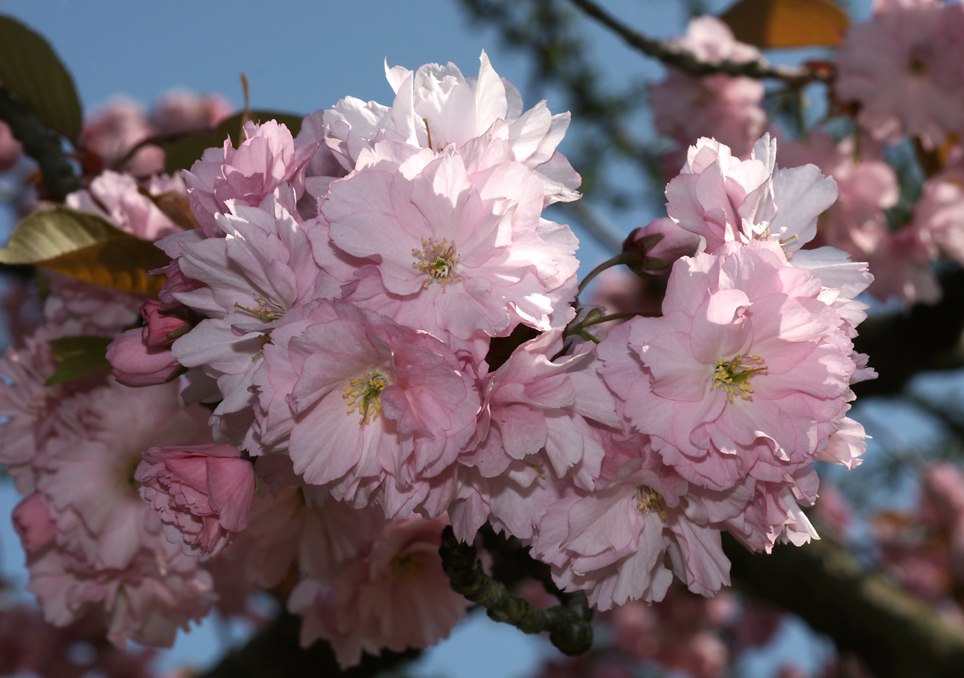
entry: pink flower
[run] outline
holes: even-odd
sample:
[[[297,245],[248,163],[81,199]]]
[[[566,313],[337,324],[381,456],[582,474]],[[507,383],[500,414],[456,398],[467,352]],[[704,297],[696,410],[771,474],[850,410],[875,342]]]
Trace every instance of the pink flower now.
[[[430,491],[426,482],[448,470],[473,434],[481,401],[473,378],[462,371],[459,361],[447,346],[433,337],[398,325],[390,320],[345,303],[321,301],[306,310],[304,319],[278,327],[264,348],[264,362],[252,380],[260,398],[256,412],[264,452],[286,450],[294,464],[294,471],[312,485],[330,484],[334,497],[360,507],[376,497],[388,516],[405,515]]]
[[[180,384],[174,382],[146,388],[128,388],[110,380],[108,385],[76,395],[63,403],[58,413],[57,435],[51,440],[37,484],[57,528],[57,546],[82,555],[85,561],[100,569],[124,569],[143,547],[153,548],[155,533],[160,537],[160,519],[138,495],[134,473],[145,449],[155,445],[188,445],[210,442],[210,434],[206,425],[207,411],[198,405],[184,406],[179,399]]]
[[[235,534],[245,529],[249,521],[255,489],[254,466],[234,447],[223,443],[165,448],[152,447],[143,453],[143,459],[134,474],[134,480],[140,483],[139,494],[160,514],[166,536],[172,543],[179,544],[186,555],[199,555],[206,559],[216,556]]]
[[[327,584],[313,579],[303,579],[289,597],[288,609],[302,616],[301,644],[306,647],[319,637],[330,642],[342,669],[358,664],[363,651],[376,655],[384,648],[397,652],[409,647],[424,648],[447,636],[469,607],[469,602],[451,589],[438,554],[442,530],[446,522],[443,518],[429,520],[416,517],[389,524],[368,555],[345,569],[334,581]]]
[[[539,558],[553,565],[553,579],[562,588],[568,590],[586,590],[589,602],[602,611],[632,600],[657,601],[663,599],[675,573],[694,592],[710,596],[729,583],[729,563],[722,551],[719,531],[711,525],[739,513],[750,495],[744,488],[733,488],[728,493],[702,496],[690,490],[688,484],[653,458],[643,439],[632,440],[644,457],[632,459],[617,454],[609,461],[619,471],[591,493],[571,492],[546,512],[533,547]]]
[[[0,172],[4,172],[14,166],[21,156],[23,152],[21,144],[12,134],[8,125],[4,122],[0,122]]]
[[[849,383],[856,369],[847,326],[838,313],[819,298],[823,287],[808,271],[789,267],[779,246],[751,241],[745,244],[731,243],[711,254],[678,260],[670,277],[661,318],[638,318],[610,332],[598,349],[606,368],[599,370],[614,393],[624,402],[624,411],[638,431],[653,436],[653,444],[665,461],[693,484],[724,491],[748,476],[776,482],[811,463],[815,455],[825,450],[850,397]]]
[[[145,190],[153,197],[168,192],[174,192],[184,196],[185,190],[182,179],[169,177],[155,178],[144,188],[130,175],[113,172],[108,170],[97,176],[86,189],[68,195],[65,202],[70,208],[100,215],[121,229],[142,239],[153,241],[182,229],[158,208],[151,198],[140,191]]]
[[[852,26],[837,54],[838,76],[835,83],[837,96],[843,101],[860,103],[857,121],[877,139],[895,143],[904,135],[918,135],[927,149],[942,144],[949,132],[964,130],[964,109],[959,105],[964,93],[964,42],[960,39],[964,31],[964,10],[959,3],[946,4],[931,0],[878,0],[874,6],[874,15],[869,22]]]
[[[354,174],[333,184],[321,210],[331,225],[330,236],[336,247],[356,257],[381,258],[376,270],[387,293],[366,304],[402,324],[444,337],[449,333],[467,341],[478,331],[490,336],[506,336],[521,322],[543,331],[564,326],[575,314],[569,306],[575,292],[576,240],[568,228],[542,219],[542,185],[532,171],[512,159],[507,144],[477,139],[457,153],[453,146],[438,154],[425,150],[416,153],[409,147],[383,141]]]
[[[19,503],[13,513],[13,523],[20,537],[25,552],[31,555],[38,553],[53,544],[56,536],[56,527],[39,492],[33,492]]]
[[[213,127],[231,114],[233,106],[226,98],[219,94],[200,95],[189,90],[177,89],[165,93],[156,103],[150,115],[150,121],[160,134],[167,133],[200,130]]]
[[[795,253],[815,236],[818,216],[834,202],[837,192],[834,181],[823,176],[817,167],[810,165],[787,169],[776,169],[776,141],[765,135],[755,145],[750,159],[741,161],[734,157],[729,148],[713,139],[701,139],[689,149],[687,163],[679,175],[667,184],[667,214],[683,228],[706,239],[705,251],[712,252],[726,242],[745,242],[751,239],[766,240],[779,243],[787,253]]]
[[[244,128],[246,139],[235,150],[230,139],[226,140],[223,147],[207,149],[199,160],[183,175],[186,182],[193,212],[207,237],[222,237],[223,233],[214,218],[215,213],[228,213],[227,201],[234,200],[255,208],[279,187],[294,191],[295,201],[304,193],[305,166],[318,146],[310,145],[297,148],[287,127],[273,120],[259,125],[248,121]]]
[[[101,156],[106,166],[111,166],[122,158],[132,147],[152,134],[153,130],[148,120],[143,106],[129,99],[115,97],[104,107],[93,114],[84,122],[81,138],[87,146]],[[138,152],[128,167],[135,176],[146,176],[163,171],[163,152],[158,146],[147,146]]]
[[[722,75],[695,77],[671,68],[664,82],[648,86],[656,129],[660,133],[673,139],[685,147],[702,137],[712,137],[732,148],[735,156],[746,157],[756,141],[766,129],[766,114],[761,105],[765,88],[760,80]],[[715,17],[703,16],[690,21],[686,35],[673,41],[679,47],[702,61],[712,62],[722,60],[737,62],[753,61],[762,57],[756,48],[736,42],[728,27]]]
[[[145,344],[142,329],[133,329],[125,332],[118,337],[107,347],[107,359],[110,363],[112,373],[119,382],[127,386],[149,386],[166,382],[175,375],[182,366],[167,347],[156,348]]]
[[[964,263],[964,171],[960,168],[952,168],[929,179],[924,183],[919,201],[915,204],[913,224],[924,239],[932,241],[940,250],[960,263]]]
[[[356,169],[362,152],[383,140],[404,142],[415,150],[428,149],[434,153],[444,151],[451,145],[459,149],[472,140],[483,137],[507,141],[513,159],[531,169],[542,183],[545,204],[578,199],[580,178],[563,155],[556,150],[569,125],[570,113],[551,115],[544,100],[524,113],[522,100],[518,90],[497,75],[483,51],[478,78],[466,78],[454,64],[427,64],[413,72],[399,66],[386,70],[386,75],[396,94],[392,107],[350,98],[341,101],[331,110],[317,112],[305,118],[297,145],[321,141],[328,145],[313,158],[309,173],[308,192],[320,199],[325,197],[332,180]]]

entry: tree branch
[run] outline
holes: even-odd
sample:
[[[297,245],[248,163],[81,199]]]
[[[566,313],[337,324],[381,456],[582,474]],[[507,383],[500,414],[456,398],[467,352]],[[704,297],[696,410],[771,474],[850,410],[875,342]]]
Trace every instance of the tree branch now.
[[[964,665],[964,629],[944,622],[930,606],[899,588],[878,572],[868,572],[848,550],[827,540],[815,541],[802,547],[778,544],[770,555],[750,553],[728,535],[724,535],[724,549],[732,564],[731,572],[736,586],[749,594],[799,615],[814,629],[833,638],[839,648],[859,654],[878,678],[960,678]]]
[[[40,166],[45,186],[57,201],[63,202],[68,194],[81,189],[81,185],[74,168],[64,153],[62,145],[63,141],[60,135],[47,127],[29,107],[16,99],[0,85],[0,119],[7,123],[14,137],[22,143],[26,154],[35,159]]]
[[[832,77],[830,73],[806,68],[794,68],[772,65],[764,58],[749,62],[737,62],[726,60],[711,62],[702,61],[672,43],[651,39],[624,24],[606,11],[592,0],[570,0],[573,4],[621,37],[628,45],[666,64],[677,68],[695,76],[704,76],[718,74],[747,77],[757,79],[778,79],[797,87],[816,81],[828,82]]]
[[[443,564],[443,569],[448,576],[453,590],[463,595],[469,600],[486,608],[490,619],[511,624],[528,634],[549,631],[550,640],[563,654],[576,655],[587,651],[592,647],[593,633],[591,623],[592,613],[584,593],[564,594],[561,605],[542,611],[523,599],[510,594],[505,585],[485,574],[480,561],[476,557],[476,550],[473,545],[461,543],[456,538],[450,525],[443,531],[441,547],[439,551]]]
[[[337,663],[334,652],[326,642],[319,641],[304,649],[299,646],[301,619],[283,610],[278,618],[245,646],[228,654],[219,664],[200,678],[317,678],[321,676],[346,676],[350,678],[368,678],[417,657],[421,651],[416,649],[410,649],[400,653],[383,650],[378,657],[363,653],[361,664],[342,672]]]
[[[856,384],[854,388],[858,398],[873,394],[898,394],[910,378],[921,371],[957,369],[964,366],[964,271],[956,267],[939,277],[944,296],[938,304],[931,306],[918,304],[907,313],[868,318],[858,328],[859,336],[854,339],[855,349],[869,356],[869,363],[880,374],[877,379]]]

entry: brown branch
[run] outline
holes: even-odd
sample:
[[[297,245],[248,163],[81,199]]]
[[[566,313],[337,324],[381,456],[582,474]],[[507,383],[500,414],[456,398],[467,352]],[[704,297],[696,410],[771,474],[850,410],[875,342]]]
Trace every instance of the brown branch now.
[[[383,650],[378,657],[363,653],[362,663],[343,672],[338,665],[333,651],[327,643],[320,640],[304,650],[299,644],[300,618],[283,611],[278,618],[245,646],[230,653],[215,667],[203,674],[200,678],[317,678],[327,676],[346,676],[350,678],[368,678],[395,667],[402,662],[414,659],[420,654],[420,650],[410,649],[400,653]]]
[[[816,541],[802,547],[778,545],[770,555],[752,554],[725,534],[724,548],[732,564],[731,574],[737,587],[754,596],[799,615],[815,630],[831,636],[840,650],[851,651],[860,656],[878,678],[959,678],[964,670],[964,628],[945,623],[929,605],[905,592],[879,573],[866,570],[851,552],[826,540]]]
[[[763,58],[748,62],[737,62],[726,60],[711,62],[702,61],[679,47],[668,42],[651,39],[624,24],[592,0],[570,0],[573,4],[621,37],[628,45],[666,64],[677,68],[695,76],[722,74],[760,79],[777,79],[796,87],[817,81],[827,82],[832,77],[830,73],[807,68],[793,68],[773,65]]]
[[[868,318],[858,328],[859,336],[853,341],[858,352],[869,354],[869,364],[876,369],[879,375],[877,379],[856,384],[854,388],[859,398],[871,394],[898,394],[910,378],[921,371],[957,369],[964,366],[964,270],[956,269],[939,276],[944,295],[938,304],[931,306],[918,304],[907,313]]]

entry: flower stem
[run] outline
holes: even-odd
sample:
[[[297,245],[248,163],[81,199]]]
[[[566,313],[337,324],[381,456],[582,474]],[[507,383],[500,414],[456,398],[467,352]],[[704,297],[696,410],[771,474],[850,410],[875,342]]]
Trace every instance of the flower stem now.
[[[600,264],[591,271],[581,282],[578,289],[577,298],[583,292],[585,288],[598,274],[607,269],[619,265],[629,263],[635,259],[635,255],[628,253],[622,253]]]

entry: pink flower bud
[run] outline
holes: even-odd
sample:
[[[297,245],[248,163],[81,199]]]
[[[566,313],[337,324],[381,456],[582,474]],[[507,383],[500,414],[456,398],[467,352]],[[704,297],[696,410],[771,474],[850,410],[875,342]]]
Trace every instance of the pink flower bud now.
[[[33,555],[46,548],[54,542],[56,531],[55,525],[39,492],[34,492],[25,498],[13,511],[13,520],[14,526],[21,539],[24,549],[28,555]]]
[[[699,236],[683,229],[670,218],[657,218],[645,227],[634,229],[623,243],[623,252],[635,254],[638,260],[627,264],[630,269],[641,275],[660,275],[669,273],[673,263],[682,256],[691,256],[695,254],[700,244]]]
[[[151,347],[145,343],[141,328],[125,331],[108,346],[106,356],[112,368],[112,372],[117,381],[125,385],[134,387],[161,384],[171,378],[181,367],[168,349]]]
[[[142,338],[147,347],[157,348],[170,346],[180,333],[185,333],[189,322],[179,317],[165,313],[160,310],[161,302],[154,300],[149,300],[140,307],[140,312],[146,325],[142,330]]]
[[[212,558],[228,544],[234,533],[244,530],[249,522],[255,489],[254,466],[234,447],[225,443],[180,447],[152,447],[145,452],[133,478],[141,484],[140,494],[160,515],[165,535],[171,543],[180,543],[184,554]]]

